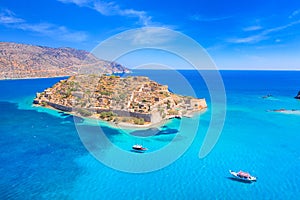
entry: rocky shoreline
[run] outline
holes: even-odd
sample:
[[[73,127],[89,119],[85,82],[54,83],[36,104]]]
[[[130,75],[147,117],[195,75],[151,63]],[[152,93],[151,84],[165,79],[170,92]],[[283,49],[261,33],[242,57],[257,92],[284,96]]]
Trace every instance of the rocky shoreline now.
[[[201,99],[173,94],[168,89],[167,85],[161,85],[151,80],[147,77],[129,77],[123,78],[113,75],[104,75],[100,76],[94,75],[79,75],[70,77],[66,80],[61,80],[52,87],[47,89],[41,93],[37,93],[33,103],[40,106],[49,107],[78,116],[96,119],[111,122],[117,126],[128,127],[150,127],[153,125],[158,124],[172,118],[192,117],[194,113],[204,111],[207,107],[205,99]]]
[[[33,105],[33,106],[46,108],[49,109],[59,112],[63,112],[64,113],[72,116],[77,117],[84,119],[89,119],[107,123],[110,127],[119,129],[130,130],[141,130],[153,128],[158,128],[166,124],[170,120],[174,118],[164,119],[155,123],[148,123],[141,125],[123,122],[120,122],[118,123],[110,121],[102,120],[98,117],[96,116],[92,116],[86,117],[79,114],[75,112],[69,111],[63,111],[59,109],[57,109],[51,106],[42,106],[34,102]],[[189,113],[189,115],[186,115],[178,119],[185,118],[191,118],[197,115],[204,113],[206,110],[207,109],[202,109],[204,110],[192,113]]]
[[[300,90],[297,95],[293,98],[298,99],[300,100]]]

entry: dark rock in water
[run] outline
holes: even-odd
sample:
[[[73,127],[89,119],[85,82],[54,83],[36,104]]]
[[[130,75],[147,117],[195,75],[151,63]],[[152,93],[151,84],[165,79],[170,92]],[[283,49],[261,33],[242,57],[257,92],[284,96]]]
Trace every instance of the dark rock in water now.
[[[267,98],[274,97],[270,94],[268,94],[262,97],[263,98]]]
[[[39,104],[40,103],[39,100],[33,100],[33,104]]]
[[[279,109],[272,110],[275,112],[286,112],[287,110],[283,108]]]
[[[295,98],[297,99],[300,99],[300,90]]]

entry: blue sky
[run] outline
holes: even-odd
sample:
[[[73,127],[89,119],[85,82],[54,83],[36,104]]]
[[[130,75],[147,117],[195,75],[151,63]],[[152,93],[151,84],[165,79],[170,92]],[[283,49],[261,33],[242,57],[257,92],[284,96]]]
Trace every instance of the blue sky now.
[[[0,1],[0,41],[8,41],[56,47],[67,46],[91,51],[98,43],[120,32],[134,28],[158,26],[169,28],[183,33],[194,39],[206,49],[220,69],[300,69],[300,1],[292,0],[254,0],[250,1],[234,0],[193,0],[189,1],[149,0],[106,1],[100,0],[5,0]]]

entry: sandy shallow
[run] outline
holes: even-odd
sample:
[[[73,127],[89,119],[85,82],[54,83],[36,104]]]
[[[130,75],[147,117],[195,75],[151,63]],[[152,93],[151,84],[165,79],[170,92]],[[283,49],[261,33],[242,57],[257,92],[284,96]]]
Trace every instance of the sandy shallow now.
[[[163,120],[157,123],[151,123],[142,125],[138,125],[129,123],[122,122],[118,123],[108,122],[112,127],[122,129],[142,129],[157,128],[162,126],[168,122],[168,120],[166,119],[164,120]]]

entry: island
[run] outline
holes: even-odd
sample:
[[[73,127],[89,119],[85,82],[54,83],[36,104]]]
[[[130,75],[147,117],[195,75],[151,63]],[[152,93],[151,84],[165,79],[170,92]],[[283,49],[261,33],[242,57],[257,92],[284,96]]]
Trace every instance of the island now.
[[[51,87],[46,89],[42,93],[37,93],[33,103],[36,105],[52,108],[79,116],[99,119],[111,122],[115,124],[130,125],[139,125],[143,126],[156,124],[172,118],[191,117],[194,113],[204,111],[207,107],[206,100],[192,97],[175,94],[169,91],[168,86],[160,84],[143,76],[128,76],[124,78],[116,75],[91,75],[83,74],[69,77],[68,79],[60,81]]]

